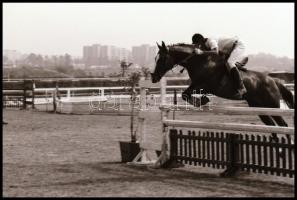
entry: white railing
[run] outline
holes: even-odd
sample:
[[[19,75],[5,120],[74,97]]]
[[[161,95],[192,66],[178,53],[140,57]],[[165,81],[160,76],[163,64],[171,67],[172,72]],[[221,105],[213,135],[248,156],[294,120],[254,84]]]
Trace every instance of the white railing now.
[[[177,111],[189,111],[202,112],[215,113],[226,114],[247,115],[267,115],[267,114],[275,116],[281,115],[284,116],[290,116],[294,115],[294,109],[289,109],[269,108],[248,107],[235,107],[227,106],[229,107],[223,106],[206,105],[199,107],[195,107],[191,105],[177,105],[165,104],[161,106],[160,105],[160,109],[166,111],[174,110]]]

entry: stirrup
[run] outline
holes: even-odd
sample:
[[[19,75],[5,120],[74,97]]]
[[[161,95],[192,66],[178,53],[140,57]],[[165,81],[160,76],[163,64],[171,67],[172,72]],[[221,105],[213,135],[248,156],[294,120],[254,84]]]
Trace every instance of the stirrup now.
[[[247,93],[247,90],[245,89],[240,89],[240,91],[239,89],[237,93],[242,97]]]
[[[243,95],[241,93],[237,92],[233,97],[238,99],[242,99],[243,97]]]
[[[246,88],[242,88],[244,89],[238,89],[236,90],[236,94],[233,96],[236,98],[244,98],[244,96],[245,96],[247,92]]]

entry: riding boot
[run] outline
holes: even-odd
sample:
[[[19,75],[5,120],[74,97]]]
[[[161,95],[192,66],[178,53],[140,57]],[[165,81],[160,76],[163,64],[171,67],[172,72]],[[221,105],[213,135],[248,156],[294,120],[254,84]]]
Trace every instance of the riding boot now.
[[[238,89],[238,94],[241,99],[243,96],[247,91],[243,83],[243,81],[240,75],[240,73],[237,67],[233,67],[230,72],[232,78],[234,82],[234,86],[235,84],[237,91]]]

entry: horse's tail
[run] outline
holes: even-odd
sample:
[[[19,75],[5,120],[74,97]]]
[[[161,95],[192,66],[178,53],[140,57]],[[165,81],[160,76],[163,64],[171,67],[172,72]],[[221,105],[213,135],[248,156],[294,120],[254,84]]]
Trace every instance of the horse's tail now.
[[[290,109],[294,109],[294,97],[291,91],[284,86],[278,79],[275,79],[275,81],[279,89],[283,99],[286,103]]]

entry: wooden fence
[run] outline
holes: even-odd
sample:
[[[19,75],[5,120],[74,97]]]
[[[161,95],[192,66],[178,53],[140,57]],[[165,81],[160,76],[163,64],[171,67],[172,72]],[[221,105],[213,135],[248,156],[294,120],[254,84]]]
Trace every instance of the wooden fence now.
[[[219,169],[237,170],[275,175],[280,176],[286,176],[293,177],[295,169],[294,162],[295,155],[294,157],[295,148],[291,141],[291,137],[282,137],[276,141],[271,136],[248,134],[236,134],[232,133],[209,131],[188,131],[186,135],[183,130],[171,129],[170,132],[170,159],[182,163],[192,165],[197,165],[205,167],[211,167]]]
[[[19,108],[26,109],[28,105],[31,105],[33,109],[34,107],[34,97],[35,99],[34,91],[35,85],[33,80],[26,80],[22,81],[15,81],[3,82],[3,89],[2,87],[3,93],[2,99],[3,101],[3,108],[9,108],[7,107],[14,108]]]

